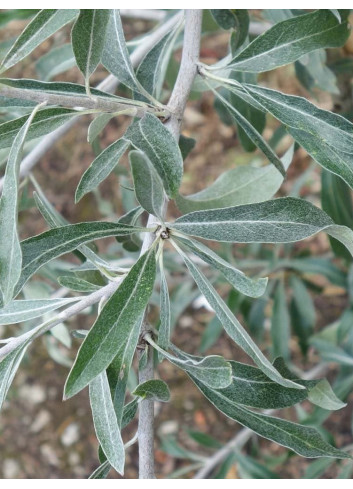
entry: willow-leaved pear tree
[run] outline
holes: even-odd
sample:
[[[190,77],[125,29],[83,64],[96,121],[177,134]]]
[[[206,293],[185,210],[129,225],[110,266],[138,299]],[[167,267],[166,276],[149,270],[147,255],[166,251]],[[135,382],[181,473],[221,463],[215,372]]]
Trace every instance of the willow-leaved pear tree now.
[[[306,99],[258,85],[256,75],[344,45],[349,35],[348,10],[278,11],[284,14],[260,35],[253,35],[248,10],[193,10],[161,12],[163,21],[135,42],[126,42],[119,10],[46,9],[35,12],[17,10],[0,14],[6,29],[6,19],[31,17],[25,29],[3,53],[0,68],[0,104],[6,116],[0,126],[0,150],[4,168],[0,206],[0,325],[24,324],[24,333],[3,339],[0,351],[0,406],[25,355],[35,339],[48,335],[57,326],[70,321],[76,341],[81,343],[63,389],[65,401],[88,387],[93,421],[99,445],[99,460],[91,478],[105,478],[112,469],[124,475],[125,452],[133,443],[138,442],[140,478],[154,478],[154,403],[174,401],[166,383],[158,379],[158,369],[167,361],[183,371],[217,410],[256,434],[307,458],[348,459],[350,453],[334,446],[316,428],[262,412],[290,407],[307,400],[325,410],[341,409],[346,405],[337,397],[326,380],[319,378],[302,378],[290,369],[283,310],[284,291],[275,296],[275,311],[278,327],[272,331],[275,351],[282,356],[272,362],[217,290],[219,276],[240,296],[258,300],[268,293],[268,279],[264,273],[246,275],[225,255],[220,255],[205,241],[227,243],[295,243],[324,231],[353,255],[353,231],[310,202],[294,196],[275,198],[298,146],[304,148],[315,162],[353,188],[353,124],[340,115],[321,109]],[[87,137],[97,155],[83,175],[72,198],[78,202],[117,169],[123,155],[128,153],[130,185],[123,175],[121,185],[127,196],[127,213],[103,220],[70,224],[52,205],[30,171],[38,159],[82,116],[92,115]],[[189,197],[178,192],[183,178],[183,162],[196,142],[182,135],[183,115],[192,90],[195,97],[210,91],[222,120],[235,127],[245,151],[259,150],[267,164],[240,166],[224,173],[213,185]],[[175,322],[170,291],[174,275],[170,271],[188,274],[215,313],[215,317],[228,336],[248,356],[249,364],[219,355],[194,356],[178,348],[178,334],[172,335]],[[55,47],[36,61],[38,79],[10,78],[7,71],[22,61],[57,30],[71,31],[70,43]],[[34,204],[47,223],[47,231],[21,241],[17,215],[23,207],[23,189],[33,189]],[[229,32],[229,48],[227,56],[211,66],[200,61],[200,37],[218,29]],[[278,156],[274,145],[262,136],[267,114],[278,120],[293,144],[284,155]],[[123,116],[131,118],[128,130],[106,148],[100,148],[99,136],[110,120]],[[28,291],[35,281],[49,282],[64,292],[29,299]],[[107,259],[92,244],[106,237],[115,237],[119,259]],[[76,65],[82,74],[82,84],[50,80]],[[75,330],[74,318],[89,309],[96,317],[90,330]],[[101,63],[108,75],[96,88],[91,87],[91,77]],[[68,268],[52,265],[71,252],[81,263]],[[138,431],[131,440],[124,440],[124,428],[138,417]],[[175,66],[174,52],[182,48],[177,78],[170,76],[169,65]],[[180,210],[180,217],[168,220],[168,205],[174,201]],[[189,470],[202,469],[208,460],[200,457]],[[149,309],[159,310],[159,320],[153,323]],[[138,370],[138,384],[132,386],[131,371]]]

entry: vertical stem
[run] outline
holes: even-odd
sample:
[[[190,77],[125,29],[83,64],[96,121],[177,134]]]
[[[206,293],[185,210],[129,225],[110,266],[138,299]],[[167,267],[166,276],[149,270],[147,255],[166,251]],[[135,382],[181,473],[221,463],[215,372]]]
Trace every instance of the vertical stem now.
[[[167,107],[172,112],[172,116],[166,124],[167,129],[171,132],[177,141],[179,140],[180,130],[183,115],[193,82],[197,72],[197,64],[199,60],[200,40],[201,33],[202,13],[202,9],[185,10],[185,27],[183,49],[181,63],[178,75],[169,103]],[[139,453],[139,479],[155,479],[154,468],[154,401],[144,400],[140,404],[138,431]],[[148,350],[148,357],[146,365],[139,373],[139,383],[154,379],[153,349],[151,346]],[[146,234],[144,240],[141,252],[142,253],[150,246],[154,238],[153,234]],[[155,216],[149,215],[148,226],[155,224]],[[142,338],[147,331],[149,327],[146,320],[143,325]],[[165,205],[164,213],[167,210]]]

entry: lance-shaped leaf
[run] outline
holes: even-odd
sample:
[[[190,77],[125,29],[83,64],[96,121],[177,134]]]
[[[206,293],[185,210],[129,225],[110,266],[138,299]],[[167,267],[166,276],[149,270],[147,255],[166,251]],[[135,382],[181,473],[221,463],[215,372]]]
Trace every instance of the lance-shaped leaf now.
[[[158,334],[158,344],[162,349],[167,350],[170,344],[171,324],[171,317],[170,300],[168,286],[164,269],[163,258],[163,252],[162,252],[159,259],[160,281],[160,324]],[[158,353],[159,362],[162,358],[162,354]]]
[[[263,167],[241,166],[225,172],[212,184],[205,189],[195,194],[188,196],[183,196],[179,194],[176,198],[176,202],[180,210],[184,213],[200,210],[211,209],[261,202],[269,199],[274,196],[283,182],[283,177],[273,165],[267,165]],[[294,146],[291,146],[281,159],[283,166],[287,170],[293,158],[293,154]]]
[[[350,455],[328,444],[315,429],[308,426],[303,426],[299,424],[273,417],[253,412],[237,403],[226,395],[221,390],[217,391],[206,386],[196,379],[191,377],[194,382],[201,391],[214,406],[230,418],[247,427],[256,433],[261,436],[293,450],[296,453],[305,457],[313,458],[320,457],[351,458]]]
[[[111,396],[107,375],[103,372],[91,381],[89,387],[90,403],[92,411],[92,415],[97,438],[110,464],[118,473],[122,475],[124,471],[125,455],[124,447]]]
[[[77,14],[78,10],[72,9],[42,9],[36,16],[27,26],[6,55],[1,64],[0,68],[0,72],[9,68],[21,60],[29,54],[39,45],[58,30],[69,22],[74,19]]]
[[[176,356],[173,355],[159,347],[150,337],[146,337],[147,341],[159,352],[172,363],[187,372],[207,385],[214,388],[222,388],[228,386],[231,382],[231,368],[229,362],[220,356],[212,355],[205,357],[196,357],[183,352],[173,345],[171,345],[172,350],[178,355]]]
[[[240,71],[259,72],[268,71],[295,61],[305,54],[310,52],[316,49],[342,46],[348,38],[349,32],[347,20],[348,15],[348,11],[340,11],[343,18],[341,24],[330,10],[321,9],[314,12],[288,19],[278,23],[259,36],[242,51],[231,60],[227,67]]]
[[[115,76],[122,83],[133,90],[145,93],[137,79],[133,68],[131,62],[129,53],[127,49],[122,25],[119,10],[115,9],[110,9],[110,16],[106,32],[104,48],[102,54],[101,60],[106,69]]]
[[[149,213],[157,217],[162,220],[164,203],[164,190],[162,181],[148,157],[140,151],[130,151],[129,157],[133,178],[136,197],[141,206]]]
[[[180,31],[180,27],[178,24],[171,32],[167,32],[165,36],[148,52],[141,62],[136,73],[137,78],[146,91],[158,99],[160,98],[169,62],[174,46],[177,37]]]
[[[89,86],[89,78],[95,70],[99,64],[104,45],[106,30],[110,12],[108,9],[80,9],[80,13],[76,21],[72,30],[72,45],[76,60],[77,65],[81,71],[85,78],[85,82],[88,94],[90,93]]]
[[[0,411],[9,389],[23,357],[26,350],[25,346],[21,345],[11,352],[5,358],[0,361]]]
[[[38,78],[44,81],[48,81],[54,78],[55,76],[60,74],[75,66],[75,59],[71,43],[68,43],[55,47],[38,59],[38,60],[35,64],[35,68],[38,75]]]
[[[34,118],[27,134],[26,141],[48,134],[58,128],[71,119],[88,112],[84,111],[77,111],[72,109],[60,108],[50,108],[46,109],[43,109],[38,112]],[[26,121],[29,116],[23,116],[1,124],[0,125],[0,149],[11,146],[17,134]]]
[[[120,139],[113,143],[97,156],[90,166],[82,176],[75,193],[75,202],[77,203],[84,195],[93,190],[106,178],[107,178],[119,162],[122,156],[129,146],[129,142],[122,139]]]
[[[98,136],[103,130],[111,119],[115,117],[116,114],[108,113],[102,113],[95,117],[91,123],[88,128],[87,141],[91,144]]]
[[[237,269],[223,259],[209,248],[204,245],[200,242],[191,239],[178,237],[177,242],[182,244],[184,247],[198,256],[204,261],[221,272],[231,285],[245,295],[252,297],[258,297],[264,294],[267,285],[268,279],[264,278],[252,279],[248,277],[241,271]]]
[[[285,288],[283,281],[279,281],[274,296],[274,300],[271,324],[272,351],[274,357],[280,356],[285,358],[287,361],[290,357],[289,345],[290,337],[290,318],[287,304]]]
[[[100,286],[91,283],[87,281],[72,275],[73,276],[62,276],[58,277],[58,281],[61,286],[77,292],[93,292],[100,289]]]
[[[116,291],[107,302],[80,348],[74,364],[68,377],[65,388],[65,398],[71,397],[84,388],[91,380],[108,367],[116,355],[118,350],[124,347],[128,341],[132,329],[145,309],[152,293],[156,270],[155,252],[151,249],[140,257]]]
[[[285,379],[276,369],[263,354],[247,332],[242,326],[205,276],[199,270],[194,264],[177,245],[173,243],[177,250],[182,256],[189,270],[202,294],[204,295],[209,304],[214,310],[228,335],[253,359],[256,364],[268,377],[281,385],[291,388],[303,388],[290,380]]]
[[[0,201],[0,287],[3,303],[6,304],[12,299],[15,286],[18,281],[21,274],[22,255],[19,238],[17,230],[18,210],[18,189],[19,171],[24,143],[30,126],[37,111],[39,106],[37,106],[33,111],[17,134],[13,142],[9,155],[4,178],[4,186]]]
[[[342,408],[346,406],[346,403],[342,402],[336,395],[333,391],[329,383],[326,379],[323,379],[313,387],[309,392],[308,399],[314,404],[319,406],[324,409],[329,410],[337,410]]]
[[[180,149],[175,139],[159,119],[151,114],[147,113],[142,119],[131,125],[124,135],[124,139],[129,140],[132,145],[147,155],[163,182],[166,193],[171,197],[175,196],[179,188],[183,172],[183,161]]]
[[[22,256],[22,270],[20,278],[16,286],[15,293],[18,293],[29,278],[42,266],[51,260],[74,250],[79,246],[87,242],[111,236],[124,235],[128,235],[137,232],[144,231],[144,229],[118,223],[100,222],[87,222],[59,227],[30,238],[21,242]]]
[[[14,324],[18,323],[39,317],[47,313],[55,310],[70,303],[80,300],[79,296],[74,298],[43,299],[20,300],[11,302],[4,307],[0,309],[0,325]]]
[[[264,154],[283,176],[285,176],[285,169],[282,162],[276,154],[253,125],[242,114],[225,98],[218,92],[214,91],[216,95],[220,100],[227,108],[231,116],[235,121],[243,130],[248,137]]]
[[[286,95],[273,90],[248,85],[244,86],[249,94],[275,117],[287,126],[287,130],[310,155],[323,167],[339,176],[353,188],[353,124],[341,116],[318,108],[307,100],[301,97]]]
[[[353,232],[345,226],[335,225],[331,218],[324,212],[310,203],[301,199],[286,197],[259,203],[219,209],[192,212],[179,218],[170,227],[190,235],[212,240],[228,242],[242,242],[246,243],[255,242],[273,243],[280,242],[294,242],[304,239],[317,233],[323,231],[334,237],[344,244],[353,255]]]
[[[138,385],[136,389],[134,390],[132,394],[140,397],[143,399],[147,399],[155,401],[164,402],[169,402],[170,398],[170,392],[168,386],[164,381],[160,380],[153,379]]]

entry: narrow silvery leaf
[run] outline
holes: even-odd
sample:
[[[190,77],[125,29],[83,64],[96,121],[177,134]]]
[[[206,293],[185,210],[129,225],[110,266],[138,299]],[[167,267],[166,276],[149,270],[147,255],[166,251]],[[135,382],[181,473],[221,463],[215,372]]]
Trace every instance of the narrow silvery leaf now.
[[[159,119],[151,114],[147,113],[142,119],[131,125],[123,137],[132,143],[132,145],[147,155],[163,182],[165,190],[168,196],[174,197],[179,189],[183,172],[183,161],[180,149],[175,139]]]
[[[280,356],[285,358],[287,361],[290,357],[289,345],[290,337],[290,318],[286,298],[284,284],[281,280],[277,286],[274,297],[274,301],[271,325],[271,329],[272,349],[274,357]]]
[[[236,122],[243,130],[250,140],[256,145],[283,176],[285,176],[285,169],[282,162],[276,154],[253,125],[225,98],[218,92],[215,92],[216,95],[227,108],[232,117]]]
[[[163,220],[164,194],[163,183],[154,167],[147,156],[140,151],[130,151],[129,157],[133,178],[136,197],[141,206],[149,213]]]
[[[116,114],[108,113],[103,113],[95,117],[89,126],[88,130],[87,141],[91,144],[98,136],[103,130],[111,119],[116,116],[114,115]]]
[[[260,72],[268,71],[280,66],[293,62],[305,54],[310,52],[316,49],[342,46],[345,42],[349,34],[346,12],[344,10],[344,22],[340,23],[332,12],[328,10],[321,9],[307,14],[288,19],[278,23],[259,36],[242,51],[232,59],[227,68],[231,68],[240,71]]]
[[[189,355],[175,347],[174,345],[170,345],[173,351],[176,352],[177,356],[173,355],[159,347],[150,337],[148,340],[154,348],[172,363],[188,373],[190,373],[198,379],[210,387],[215,388],[223,388],[228,386],[232,382],[231,375],[231,368],[229,363],[221,356],[212,355],[205,357],[196,357]]]
[[[143,311],[132,326],[126,338],[118,348],[115,357],[107,371],[108,375],[108,379],[113,373],[113,382],[109,381],[113,395],[113,402],[115,411],[119,426],[123,424],[124,410],[124,404],[129,375],[133,359],[137,346],[141,330],[142,323],[144,316],[144,311]]]
[[[212,184],[205,189],[195,194],[188,196],[177,195],[176,200],[179,209],[184,213],[200,210],[211,209],[261,202],[269,199],[273,197],[283,183],[283,177],[273,165],[267,165],[263,167],[254,167],[248,166],[240,166],[225,172]],[[294,147],[293,144],[281,159],[284,168],[287,170],[293,158]]]
[[[141,62],[136,73],[137,78],[146,91],[158,99],[160,98],[165,77],[168,65],[176,39],[180,31],[178,24],[176,28],[169,32],[149,51]]]
[[[104,462],[96,469],[94,471],[89,477],[89,479],[106,479],[112,467],[111,466],[108,460],[107,460]]]
[[[117,223],[101,222],[87,222],[59,227],[30,238],[21,242],[22,256],[22,270],[20,278],[16,286],[16,294],[20,291],[28,279],[42,266],[51,260],[74,250],[81,245],[87,242],[111,236],[122,235],[128,235],[137,232],[144,231],[144,228],[137,228],[130,226]]]
[[[58,30],[69,22],[74,19],[78,11],[74,9],[42,9],[36,16],[26,27],[6,55],[0,67],[0,72],[11,67],[29,54],[39,45]]]
[[[77,292],[93,292],[100,289],[100,286],[91,283],[87,281],[74,276],[62,276],[58,278],[58,281],[61,286]]]
[[[108,9],[80,9],[80,13],[76,21],[72,30],[72,45],[78,67],[84,75],[87,92],[89,93],[89,78],[97,67],[100,61],[104,45],[106,30],[110,12]]]
[[[243,242],[247,243],[256,242],[270,243],[281,242],[294,242],[304,239],[321,231],[325,232],[342,242],[353,255],[353,232],[345,226],[335,225],[331,218],[324,212],[310,203],[301,199],[286,197],[259,203],[226,208],[193,212],[180,217],[170,227],[190,235],[212,240],[228,242]]]
[[[208,280],[198,269],[189,258],[184,254],[180,248],[176,247],[179,252],[182,256],[189,270],[202,294],[204,295],[209,304],[214,310],[228,335],[253,359],[256,364],[269,378],[286,387],[293,388],[302,388],[297,384],[282,377],[282,376],[263,354],[247,332],[239,322]]]
[[[49,81],[57,75],[62,73],[75,66],[75,59],[71,44],[72,43],[67,43],[60,46],[55,47],[41,57],[35,64],[35,68],[38,75],[38,78],[44,81]]]
[[[82,111],[82,112],[70,109],[62,108],[49,108],[38,111],[33,120],[26,139],[27,141],[47,134],[58,128],[71,119],[88,112]],[[25,123],[28,117],[29,116],[23,116],[16,119],[0,124],[0,149],[11,146],[19,130]]]
[[[171,314],[169,293],[168,286],[165,274],[163,260],[163,251],[160,256],[159,262],[160,278],[160,323],[158,335],[158,344],[162,349],[167,350],[169,347],[170,342],[171,326]],[[162,357],[162,353],[158,352],[158,357],[161,362]]]
[[[137,79],[133,68],[131,62],[129,53],[127,49],[122,25],[119,10],[115,9],[111,9],[110,16],[107,28],[104,47],[101,60],[106,69],[115,76],[122,83],[133,90],[141,91],[141,86]]]
[[[321,457],[350,458],[350,455],[328,444],[321,436],[318,431],[311,427],[302,425],[281,419],[253,412],[230,399],[221,390],[217,391],[209,388],[196,379],[192,378],[194,382],[211,403],[228,417],[249,428],[259,435],[286,447],[303,456],[311,458]]]
[[[169,402],[170,398],[170,393],[169,389],[167,385],[164,381],[160,380],[153,379],[138,385],[136,389],[134,390],[132,394],[140,397],[143,399],[147,399],[155,401],[164,402]]]
[[[346,406],[346,403],[342,402],[336,395],[333,391],[329,383],[326,379],[323,379],[318,383],[311,389],[309,391],[308,399],[314,404],[319,406],[324,409],[329,410],[337,410],[342,408]]]
[[[149,250],[137,261],[116,291],[106,303],[96,321],[84,341],[79,351],[66,383],[65,390],[65,398],[71,397],[81,390],[109,365],[116,356],[118,348],[122,349],[129,339],[132,329],[145,309],[152,293],[156,270],[155,254],[154,250]]]
[[[77,203],[84,195],[93,190],[106,178],[107,178],[119,162],[122,156],[129,146],[129,142],[121,139],[108,146],[102,153],[101,152],[82,176],[75,193],[75,202]]]
[[[21,345],[11,352],[5,358],[0,361],[0,411],[12,382],[27,348]]]
[[[105,371],[91,381],[89,385],[90,402],[92,411],[93,420],[97,438],[110,464],[116,471],[122,475],[124,471],[125,455],[124,445],[122,440],[120,431],[115,413],[110,391],[108,380]]]
[[[246,89],[251,96],[286,126],[287,130],[312,157],[316,161],[325,168],[341,177],[353,189],[353,124],[341,116],[318,108],[304,98],[282,94],[273,90],[247,85]]]
[[[0,309],[0,325],[4,325],[18,323],[39,317],[49,312],[81,299],[79,296],[74,298],[43,299],[18,300],[11,302],[4,307]]]
[[[20,164],[22,157],[23,146],[30,126],[39,107],[37,106],[19,131],[14,140],[9,155],[5,173],[3,190],[0,201],[0,287],[3,303],[6,304],[12,299],[15,286],[18,281],[21,274],[22,255],[17,228],[18,210],[18,185]]]
[[[220,271],[233,287],[245,295],[252,297],[258,297],[264,294],[268,280],[269,279],[265,278],[252,279],[248,277],[242,272],[234,267],[210,249],[198,241],[190,239],[178,237],[177,242],[181,243],[189,250],[198,256],[204,261],[215,268]]]
[[[121,425],[121,429],[122,429],[128,425],[136,415],[138,408],[138,399],[136,398],[129,403],[124,406],[122,420]]]

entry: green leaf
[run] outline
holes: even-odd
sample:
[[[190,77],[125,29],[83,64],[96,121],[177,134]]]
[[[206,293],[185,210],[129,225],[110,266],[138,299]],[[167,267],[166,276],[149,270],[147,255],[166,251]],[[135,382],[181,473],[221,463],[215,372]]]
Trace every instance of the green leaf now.
[[[187,249],[195,254],[208,264],[220,271],[232,286],[243,294],[252,297],[258,297],[264,294],[267,285],[268,279],[264,278],[253,279],[248,277],[242,272],[234,267],[200,242],[187,238],[178,237],[177,242],[185,246]]]
[[[77,65],[85,78],[87,93],[90,93],[89,84],[89,78],[98,66],[104,46],[106,30],[110,12],[108,9],[80,9],[79,15],[72,29],[72,46],[76,60]]]
[[[316,320],[316,314],[315,307],[309,292],[301,279],[293,275],[290,279],[290,284],[292,288],[293,292],[291,307],[291,313],[292,325],[294,330],[298,336],[299,340],[299,344],[304,355],[306,355],[308,348],[308,340],[313,333]]]
[[[234,458],[237,463],[237,468],[239,475],[241,479],[279,479],[278,475],[270,470],[265,466],[259,463],[250,456],[248,455],[243,455],[237,451],[234,451]]]
[[[115,117],[117,115],[114,113],[101,113],[93,119],[93,120],[90,124],[88,130],[87,141],[92,144],[98,136],[103,130],[111,119]]]
[[[140,151],[130,151],[129,157],[133,178],[136,197],[141,206],[149,213],[163,220],[164,194],[163,184],[157,172],[147,156]]]
[[[324,231],[337,239],[345,245],[352,255],[353,253],[353,232],[345,226],[335,225],[331,218],[324,212],[310,203],[301,199],[286,197],[272,200],[265,202],[226,208],[192,212],[177,219],[174,223],[170,225],[172,229],[194,236],[217,241],[251,243],[261,242],[265,243],[292,242],[302,240],[319,232]]]
[[[230,399],[222,390],[216,391],[207,387],[198,380],[191,376],[192,380],[211,403],[228,417],[249,428],[256,433],[261,436],[293,450],[296,453],[302,456],[312,458],[321,457],[346,458],[351,458],[348,454],[329,445],[314,428],[313,428],[277,418],[253,412]]]
[[[169,402],[170,398],[170,392],[168,386],[163,380],[157,380],[153,379],[155,380],[150,380],[138,385],[136,389],[134,390],[132,394],[140,397],[143,399],[147,399],[155,401],[164,402]]]
[[[89,391],[93,420],[97,438],[110,464],[119,474],[123,475],[125,459],[125,452],[123,443],[114,408],[106,373],[103,372],[91,381],[89,385]]]
[[[341,409],[347,405],[338,398],[333,391],[329,383],[326,379],[323,379],[318,383],[311,389],[309,391],[308,399],[314,404],[324,409],[329,410],[337,410]]]
[[[29,278],[42,266],[51,260],[74,250],[81,245],[87,242],[111,236],[124,235],[128,235],[137,232],[145,231],[144,229],[117,223],[101,222],[84,222],[55,228],[21,242],[22,254],[22,270],[20,278],[16,286],[15,292],[18,293]]]
[[[227,108],[231,116],[236,122],[243,130],[250,140],[256,145],[283,176],[285,176],[285,169],[282,162],[276,154],[271,148],[254,126],[244,116],[225,98],[218,92],[214,91],[215,94]]]
[[[337,78],[333,71],[326,66],[327,60],[326,52],[323,48],[314,52],[309,53],[305,55],[297,61],[295,63],[296,76],[304,86],[306,88],[310,91],[312,91],[316,88],[338,95],[339,94],[339,90],[337,86]]]
[[[18,369],[22,359],[25,353],[26,349],[22,344],[10,353],[4,358],[0,362],[0,411],[6,397],[15,375]]]
[[[240,166],[225,172],[209,187],[195,194],[186,197],[179,194],[176,198],[176,202],[180,210],[184,213],[199,210],[212,209],[261,202],[269,199],[273,197],[283,183],[283,177],[273,165],[267,165],[263,167]],[[287,170],[293,158],[293,154],[294,146],[291,146],[281,159],[283,166]]]
[[[62,276],[58,277],[58,281],[61,286],[77,292],[93,292],[100,289],[100,287],[87,281],[74,276],[68,276]]]
[[[107,460],[104,462],[98,467],[94,471],[89,477],[89,479],[106,479],[111,469],[111,465],[110,464]]]
[[[158,344],[162,349],[167,350],[170,344],[171,326],[171,317],[170,302],[168,286],[165,274],[163,260],[163,252],[162,252],[159,259],[160,281],[160,324],[158,334]],[[162,354],[158,353],[159,362],[162,358]]]
[[[38,13],[39,9],[5,9],[7,10],[2,10],[0,14],[0,26],[2,27],[7,24],[13,20],[22,20],[27,19],[34,16],[34,15]]]
[[[0,68],[0,72],[9,68],[17,63],[29,54],[39,45],[58,30],[69,22],[74,19],[77,14],[78,10],[74,9],[42,9],[26,27],[6,55],[1,64]]]
[[[129,142],[122,139],[120,139],[113,143],[97,156],[90,166],[82,176],[75,193],[75,202],[77,203],[84,195],[93,190],[106,178],[107,178],[119,162],[122,156],[129,146]]]
[[[208,280],[198,269],[188,257],[173,243],[177,250],[182,256],[189,270],[202,294],[204,295],[209,304],[214,310],[228,335],[251,357],[258,366],[269,378],[286,387],[293,388],[301,388],[298,384],[283,378],[281,374],[274,367],[264,355],[248,334]]]
[[[60,46],[55,47],[41,57],[35,64],[35,68],[39,78],[44,81],[49,81],[56,76],[62,73],[75,66],[75,59],[71,44],[72,43],[67,43]]]
[[[18,214],[18,199],[19,171],[22,158],[23,148],[27,134],[34,117],[38,110],[38,105],[33,111],[15,137],[10,151],[5,172],[3,191],[0,200],[0,289],[2,293],[2,300],[5,305],[13,298],[14,289],[21,275],[22,255],[17,228]]]
[[[171,349],[177,356],[173,355],[159,347],[151,338],[147,338],[147,341],[159,352],[172,363],[183,370],[189,373],[207,385],[214,388],[222,388],[228,386],[231,382],[231,368],[229,362],[220,356],[213,355],[205,357],[197,357],[185,353],[180,350],[175,345],[170,345]]]
[[[283,281],[280,281],[277,286],[274,297],[273,314],[272,313],[271,329],[272,349],[274,357],[280,356],[285,358],[287,361],[290,357],[289,345],[290,337],[290,318],[287,305],[284,285]]]
[[[157,117],[153,116],[152,114],[146,113],[144,117],[137,122],[131,125],[124,135],[124,139],[130,141],[132,145],[147,155],[163,182],[165,190],[168,196],[174,197],[179,189],[183,172],[183,162],[180,150],[176,141],[172,135]]]
[[[71,119],[88,112],[84,111],[79,111],[63,108],[49,108],[41,110],[36,114],[28,131],[26,141],[48,134],[58,128]],[[24,125],[28,118],[28,116],[23,116],[1,124],[0,125],[0,149],[11,146],[17,134],[22,126]]]
[[[116,291],[106,303],[96,321],[82,344],[67,380],[65,388],[65,398],[71,397],[81,390],[96,376],[108,367],[119,351],[123,351],[128,341],[136,322],[141,319],[141,315],[144,311],[152,293],[156,270],[155,252],[151,249],[140,257]]]
[[[138,407],[138,399],[136,398],[129,403],[124,406],[122,420],[121,425],[121,429],[122,429],[128,425],[136,415]]]
[[[341,116],[318,108],[307,100],[301,97],[286,95],[273,90],[248,85],[244,86],[249,94],[275,117],[287,126],[287,130],[308,153],[322,166],[329,171],[341,177],[353,189],[353,124]]]
[[[347,19],[347,11],[340,11],[344,13],[344,20],[341,24],[330,10],[321,9],[314,12],[288,19],[278,23],[259,36],[242,51],[233,58],[227,67],[241,71],[259,72],[268,71],[280,66],[293,62],[305,54],[310,52],[316,49],[342,46],[348,38],[349,33]]]
[[[18,323],[39,317],[49,312],[71,303],[78,301],[81,297],[76,297],[72,298],[44,299],[17,300],[11,302],[4,307],[0,309],[0,325],[5,325]]]
[[[111,73],[122,83],[133,90],[145,93],[137,79],[133,68],[131,62],[129,53],[127,49],[122,25],[119,10],[115,9],[110,9],[110,18],[107,26],[104,49],[103,50],[101,60],[106,69]]]

